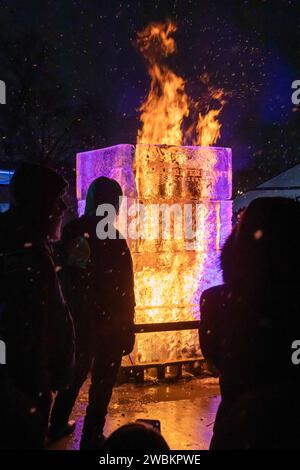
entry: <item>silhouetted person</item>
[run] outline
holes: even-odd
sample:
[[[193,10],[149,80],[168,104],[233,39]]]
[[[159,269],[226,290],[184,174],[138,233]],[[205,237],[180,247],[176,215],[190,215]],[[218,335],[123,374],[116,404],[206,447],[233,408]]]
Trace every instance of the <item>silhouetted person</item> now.
[[[52,256],[50,241],[58,238],[65,206],[62,198],[66,188],[66,181],[52,170],[35,165],[23,164],[15,173],[11,182],[12,205],[8,211],[0,215],[0,299],[1,303],[0,318],[0,336],[6,346],[6,364],[0,366],[0,449],[42,448],[43,444],[51,402],[51,392],[65,388],[69,383],[74,361],[74,333],[72,320],[61,293]]]
[[[67,422],[81,387],[91,369],[91,385],[89,391],[89,399],[81,441],[80,449],[92,449],[98,447],[103,439],[103,431],[107,410],[123,355],[129,354],[134,346],[134,310],[135,304],[132,259],[126,242],[113,225],[114,217],[106,224],[104,216],[96,216],[96,210],[99,205],[110,204],[117,213],[122,192],[120,185],[114,180],[102,176],[93,182],[88,191],[86,202],[85,215],[68,224],[64,229],[62,240],[65,259],[63,273],[65,290],[74,319],[76,335],[77,366],[75,383],[68,391],[58,394],[52,413],[50,434],[54,439],[73,430],[75,423]],[[113,240],[108,234],[104,234],[104,239],[99,239],[96,232],[102,222],[106,232],[117,234]]]
[[[255,396],[266,396],[265,390],[288,390],[299,387],[300,370],[291,362],[292,342],[300,336],[300,297],[299,292],[300,270],[300,259],[298,229],[300,221],[300,213],[299,204],[292,200],[280,198],[261,198],[252,202],[244,213],[224,249],[222,256],[222,262],[225,284],[207,290],[202,294],[201,305],[200,343],[204,356],[213,363],[220,373],[220,383],[222,400],[216,418],[211,448],[239,448],[260,447],[255,437],[256,432],[252,426],[250,440],[248,431],[243,444],[242,428],[247,429],[247,421],[242,411],[248,400],[255,420]],[[276,416],[269,414],[262,414],[257,406],[257,419],[268,420],[269,430],[271,420],[276,425]],[[245,422],[236,415],[238,409]],[[233,439],[239,434],[239,443]],[[273,444],[270,436],[269,447]],[[286,433],[293,432],[287,428]],[[231,433],[230,440],[227,433]]]
[[[134,422],[136,423],[130,423],[122,426],[113,432],[106,440],[101,448],[101,453],[106,454],[123,451],[131,451],[153,453],[166,452],[170,450],[169,446],[160,432],[152,426],[148,424]]]

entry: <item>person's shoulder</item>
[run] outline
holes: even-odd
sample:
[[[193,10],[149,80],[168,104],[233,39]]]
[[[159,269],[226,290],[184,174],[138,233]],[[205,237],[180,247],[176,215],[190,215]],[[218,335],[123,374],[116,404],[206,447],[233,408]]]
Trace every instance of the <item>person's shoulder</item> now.
[[[228,288],[226,284],[219,284],[221,285],[216,285],[209,288],[204,291],[203,290],[202,297],[207,298],[215,297],[218,296],[222,296],[226,293],[227,289]]]
[[[223,284],[219,285],[213,286],[204,291],[203,292],[200,299],[200,308],[206,308],[206,309],[213,304],[217,303],[222,302],[228,297],[230,291],[229,287],[225,284]]]

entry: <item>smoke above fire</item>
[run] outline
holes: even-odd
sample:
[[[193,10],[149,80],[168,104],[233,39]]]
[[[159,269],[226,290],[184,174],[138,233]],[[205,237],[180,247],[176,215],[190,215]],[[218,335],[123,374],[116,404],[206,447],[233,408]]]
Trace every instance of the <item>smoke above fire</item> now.
[[[137,143],[152,144],[183,145],[191,145],[210,146],[216,143],[221,134],[221,124],[218,118],[225,104],[225,93],[223,89],[214,87],[210,82],[210,78],[208,74],[201,75],[200,79],[206,90],[206,98],[203,102],[200,98],[196,100],[187,95],[185,79],[177,74],[166,64],[166,58],[176,53],[177,47],[173,36],[177,29],[177,25],[170,20],[165,23],[152,23],[137,35],[137,46],[144,57],[149,75],[151,79],[150,89],[147,97],[140,107],[141,114],[140,119],[142,126],[138,132]]]

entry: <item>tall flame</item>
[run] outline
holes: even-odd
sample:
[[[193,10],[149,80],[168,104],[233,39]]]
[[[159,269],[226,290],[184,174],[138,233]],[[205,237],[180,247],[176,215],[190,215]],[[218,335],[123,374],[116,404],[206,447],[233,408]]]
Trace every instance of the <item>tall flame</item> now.
[[[137,143],[178,145],[189,144],[204,146],[214,145],[220,137],[221,124],[218,120],[219,115],[225,103],[225,94],[223,89],[215,89],[210,85],[208,73],[199,78],[207,88],[209,103],[205,107],[205,112],[201,111],[201,102],[191,100],[186,93],[184,79],[172,71],[165,63],[165,59],[176,52],[176,44],[172,35],[176,32],[177,28],[173,22],[169,21],[165,23],[153,23],[149,25],[142,31],[138,33],[137,44],[146,61],[147,68],[151,79],[150,89],[147,98],[140,108],[141,114],[140,119],[142,126],[138,132]],[[190,115],[195,115],[196,110],[198,114],[198,122],[194,122],[189,125],[186,132],[182,131],[184,120]],[[211,102],[216,103],[211,107]]]
[[[182,132],[181,127],[183,119],[188,116],[189,112],[188,103],[188,98],[185,92],[185,86],[183,78],[177,75],[173,72],[163,63],[163,59],[176,52],[176,45],[174,39],[170,36],[176,31],[176,27],[173,23],[169,22],[165,24],[161,23],[150,24],[144,31],[138,33],[138,45],[146,60],[149,74],[151,78],[151,84],[149,93],[147,98],[140,108],[141,112],[141,121],[143,125],[142,129],[138,132],[138,143],[169,144],[182,144]]]

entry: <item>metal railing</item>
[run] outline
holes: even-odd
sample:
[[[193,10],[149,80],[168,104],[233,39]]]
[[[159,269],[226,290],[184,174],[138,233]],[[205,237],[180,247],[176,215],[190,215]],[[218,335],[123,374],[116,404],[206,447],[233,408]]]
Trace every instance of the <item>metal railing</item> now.
[[[200,321],[184,321],[180,322],[168,322],[158,323],[136,324],[135,327],[135,333],[147,333],[167,331],[173,331],[188,330],[199,329]]]

